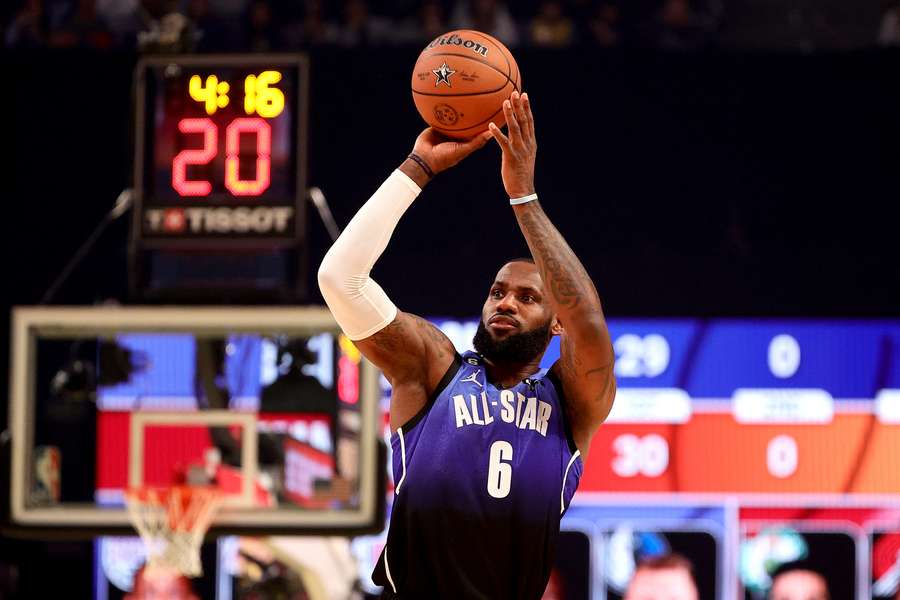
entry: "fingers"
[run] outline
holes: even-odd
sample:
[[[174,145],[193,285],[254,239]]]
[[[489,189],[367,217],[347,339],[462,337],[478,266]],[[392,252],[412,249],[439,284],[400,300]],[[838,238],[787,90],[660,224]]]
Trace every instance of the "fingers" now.
[[[510,147],[510,143],[509,139],[502,133],[500,129],[495,123],[491,122],[489,125],[489,129],[488,131],[494,138],[500,146],[503,151],[507,151]]]
[[[530,100],[527,93],[521,95],[521,103],[524,117],[522,122],[528,135],[533,139],[535,135],[533,114],[531,109]]]
[[[515,144],[521,143],[522,132],[515,112],[513,108],[511,98],[503,102],[503,110],[507,123],[510,140]]]
[[[512,145],[516,147],[531,147],[535,142],[533,119],[530,106],[530,102],[526,94],[521,94],[517,91],[512,93],[509,99],[504,102],[503,108],[509,128],[509,138]]]
[[[523,129],[523,133],[527,133],[527,116],[524,104],[524,97],[517,92],[512,92],[510,99],[511,104],[519,125]]]

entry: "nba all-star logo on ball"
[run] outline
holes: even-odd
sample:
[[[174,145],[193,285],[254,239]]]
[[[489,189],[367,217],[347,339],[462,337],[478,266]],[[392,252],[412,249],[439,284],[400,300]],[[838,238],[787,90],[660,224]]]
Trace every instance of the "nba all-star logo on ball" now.
[[[452,33],[448,36],[442,36],[429,43],[428,50],[437,46],[450,45],[463,46],[464,48],[471,49],[476,53],[486,57],[488,53],[488,47],[472,40],[463,38],[455,33]]]
[[[431,71],[436,75],[435,88],[441,83],[446,83],[447,87],[452,87],[450,80],[450,76],[457,72],[451,69],[445,61],[440,68]]]

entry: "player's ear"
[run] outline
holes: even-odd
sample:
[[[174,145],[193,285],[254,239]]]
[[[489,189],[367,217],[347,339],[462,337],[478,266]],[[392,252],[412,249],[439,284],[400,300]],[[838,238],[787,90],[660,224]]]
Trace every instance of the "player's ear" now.
[[[564,329],[561,323],[555,315],[553,315],[551,323],[551,332],[553,336],[564,334]]]

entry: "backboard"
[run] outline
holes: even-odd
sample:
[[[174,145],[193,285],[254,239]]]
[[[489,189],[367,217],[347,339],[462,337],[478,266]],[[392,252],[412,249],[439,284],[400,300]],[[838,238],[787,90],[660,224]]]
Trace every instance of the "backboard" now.
[[[86,536],[132,532],[124,502],[125,490],[145,486],[216,485],[225,499],[211,530],[211,534],[356,534],[383,528],[384,483],[383,458],[379,458],[381,420],[377,371],[341,333],[327,309],[316,307],[19,307],[13,311],[10,392],[10,479],[6,529],[36,536]]]

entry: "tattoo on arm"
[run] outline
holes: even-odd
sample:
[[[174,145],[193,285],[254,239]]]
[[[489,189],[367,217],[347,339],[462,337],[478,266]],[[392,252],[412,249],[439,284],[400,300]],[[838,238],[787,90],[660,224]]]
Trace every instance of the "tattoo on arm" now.
[[[399,317],[382,329],[371,336],[372,341],[380,349],[389,352],[395,352],[402,347],[404,335],[405,334],[403,320]]]
[[[452,350],[452,343],[439,329],[425,319],[414,315],[402,314],[384,328],[372,335],[371,338],[377,348],[382,351],[397,354],[410,351],[410,336],[413,332],[405,321],[409,318],[415,326],[415,332],[426,345],[431,348],[434,354],[432,358],[440,359],[447,355]]]
[[[599,299],[588,275],[583,266],[560,234],[538,206],[524,208],[517,214],[521,227],[540,270],[541,275],[551,292],[560,312],[568,312],[585,302],[587,310],[599,310]]]

